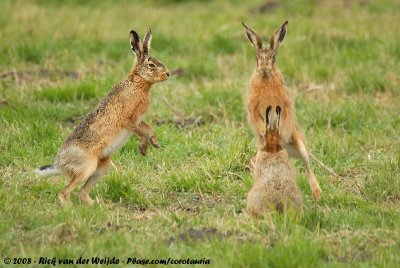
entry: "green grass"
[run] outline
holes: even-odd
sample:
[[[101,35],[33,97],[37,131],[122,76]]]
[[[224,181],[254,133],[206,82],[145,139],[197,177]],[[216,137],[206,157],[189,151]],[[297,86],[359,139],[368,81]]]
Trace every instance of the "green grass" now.
[[[0,2],[0,194],[0,267],[4,257],[38,257],[77,258],[106,257],[149,259],[168,259],[207,258],[216,267],[400,267],[400,234],[400,153],[399,74],[400,64],[399,1],[295,1],[283,1],[264,13],[258,12],[262,1],[115,1],[7,1]],[[272,32],[286,19],[290,21],[288,32],[279,50],[278,63],[295,103],[297,117],[312,153],[339,173],[339,177],[330,176],[317,165],[312,164],[324,194],[320,205],[313,202],[302,164],[294,160],[304,200],[304,212],[298,219],[288,215],[274,215],[261,220],[251,220],[245,215],[246,195],[252,185],[252,178],[246,166],[255,154],[255,140],[247,120],[244,101],[249,79],[255,64],[255,54],[242,29],[241,22],[245,21],[259,32],[267,43]],[[159,150],[152,148],[146,158],[139,155],[137,139],[133,138],[112,158],[115,166],[91,193],[101,204],[92,208],[86,207],[73,195],[74,208],[61,208],[56,195],[69,181],[65,177],[39,178],[31,172],[34,168],[51,162],[61,144],[81,118],[96,105],[113,85],[125,77],[135,60],[128,43],[130,29],[134,29],[143,35],[150,26],[153,31],[152,54],[179,74],[151,89],[152,103],[146,118],[155,128],[161,145]],[[163,99],[167,100],[181,112],[175,113]]]

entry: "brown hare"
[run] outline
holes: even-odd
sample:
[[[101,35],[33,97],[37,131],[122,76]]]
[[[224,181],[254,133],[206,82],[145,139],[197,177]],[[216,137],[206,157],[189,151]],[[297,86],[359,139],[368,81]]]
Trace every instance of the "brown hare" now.
[[[73,131],[59,150],[53,164],[39,168],[35,171],[41,175],[51,175],[62,174],[72,177],[71,181],[58,195],[60,202],[67,205],[71,204],[70,197],[71,192],[81,183],[86,182],[79,193],[80,199],[89,205],[93,205],[94,201],[89,195],[92,188],[106,173],[110,166],[112,154],[122,146],[134,132],[141,138],[139,146],[140,152],[145,156],[149,143],[158,149],[159,145],[153,128],[142,120],[147,110],[150,102],[149,90],[154,83],[168,79],[170,73],[166,66],[149,54],[152,34],[149,28],[142,42],[135,31],[130,31],[130,45],[137,58],[136,62],[126,79],[114,86],[109,93],[92,112],[87,115]]]
[[[270,106],[274,107],[281,106],[282,112],[280,126],[280,137],[283,141],[284,146],[290,155],[301,158],[305,166],[307,174],[308,181],[313,195],[316,200],[320,200],[321,196],[321,190],[317,180],[310,166],[309,153],[305,143],[304,138],[297,124],[295,114],[293,103],[285,87],[283,78],[276,64],[276,55],[278,47],[284,38],[287,30],[288,22],[286,21],[283,25],[276,30],[271,39],[268,47],[264,46],[261,39],[257,33],[243,23],[247,36],[251,43],[256,49],[256,68],[251,78],[247,99],[247,109],[250,121],[257,138],[257,146],[260,151],[263,145],[263,138],[266,132],[265,125],[265,109]]]
[[[257,152],[254,174],[254,183],[253,187],[248,194],[247,212],[249,216],[256,217],[262,216],[266,211],[275,209],[281,212],[287,208],[293,208],[296,212],[301,210],[302,206],[302,199],[301,194],[296,182],[294,169],[289,160],[287,152],[283,147],[283,140],[280,134],[280,128],[281,108],[276,105],[274,116],[270,115],[274,108],[270,105],[266,111],[266,131],[263,140],[263,145]],[[282,111],[282,114],[286,112]]]

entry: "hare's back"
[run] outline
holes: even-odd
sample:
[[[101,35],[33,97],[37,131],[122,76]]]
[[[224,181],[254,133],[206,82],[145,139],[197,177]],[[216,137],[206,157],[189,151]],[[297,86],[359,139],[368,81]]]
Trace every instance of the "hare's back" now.
[[[122,125],[121,120],[126,112],[126,97],[124,96],[126,90],[131,86],[129,81],[122,81],[112,88],[108,95],[86,116],[72,132],[64,143],[64,147],[67,146],[76,145],[87,150],[91,151],[91,149],[96,148],[109,143],[120,131],[121,125]]]

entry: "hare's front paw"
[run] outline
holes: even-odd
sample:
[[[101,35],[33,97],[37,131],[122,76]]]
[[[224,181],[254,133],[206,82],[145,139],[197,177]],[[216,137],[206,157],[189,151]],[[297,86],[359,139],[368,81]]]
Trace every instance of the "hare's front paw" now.
[[[151,144],[156,148],[160,148],[160,146],[156,137],[157,136],[152,136],[150,139]]]
[[[144,156],[146,156],[149,143],[150,142],[152,146],[154,146],[156,148],[160,148],[160,146],[158,142],[156,137],[154,136],[153,136],[148,140],[144,138],[143,138],[140,143],[139,146],[140,153]]]
[[[148,143],[147,139],[142,139],[138,147],[139,147],[139,149],[140,153],[144,156],[146,156],[147,153]]]

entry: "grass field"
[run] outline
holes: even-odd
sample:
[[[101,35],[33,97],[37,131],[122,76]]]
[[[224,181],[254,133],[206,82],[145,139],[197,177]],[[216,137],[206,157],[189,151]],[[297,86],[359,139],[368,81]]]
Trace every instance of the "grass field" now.
[[[5,257],[37,260],[41,257],[78,258],[104,257],[152,259],[210,259],[213,267],[400,267],[400,261],[400,134],[400,68],[399,1],[287,1],[266,3],[261,1],[160,1],[13,1],[3,0],[0,4],[0,265]],[[288,32],[276,58],[295,103],[297,116],[311,151],[326,164],[334,168],[340,176],[331,176],[313,162],[313,167],[323,192],[323,199],[318,205],[313,201],[302,164],[294,160],[304,200],[304,212],[298,219],[287,215],[273,215],[261,220],[250,220],[245,213],[247,193],[253,182],[247,166],[255,152],[255,140],[247,120],[244,101],[249,79],[255,65],[255,53],[244,33],[241,22],[245,21],[266,38],[287,19],[289,23]],[[125,78],[135,60],[128,41],[131,28],[143,35],[149,26],[153,30],[152,55],[164,62],[174,74],[168,81],[156,85],[151,89],[152,103],[146,118],[156,129],[161,149],[151,149],[146,158],[139,155],[137,138],[133,138],[112,158],[115,166],[91,193],[100,203],[92,208],[85,206],[73,195],[74,208],[62,208],[56,195],[69,181],[64,177],[41,178],[31,172],[37,167],[52,162],[59,147],[82,117],[102,99],[113,85]]]

